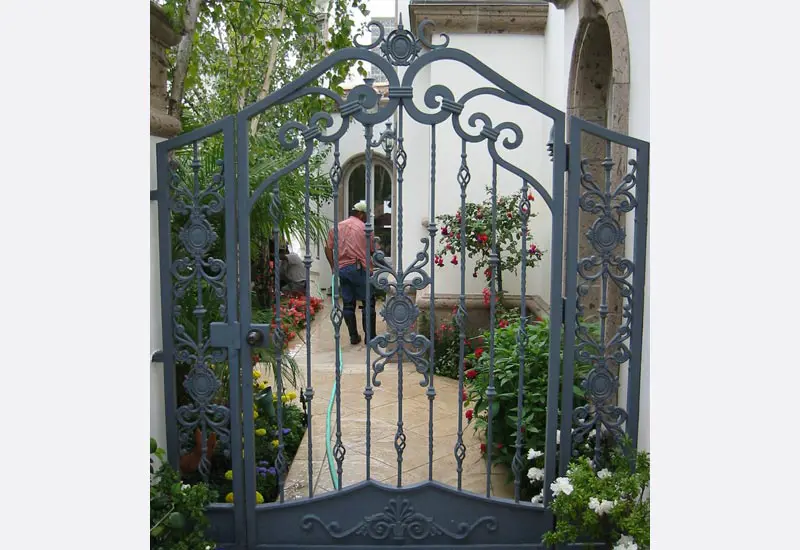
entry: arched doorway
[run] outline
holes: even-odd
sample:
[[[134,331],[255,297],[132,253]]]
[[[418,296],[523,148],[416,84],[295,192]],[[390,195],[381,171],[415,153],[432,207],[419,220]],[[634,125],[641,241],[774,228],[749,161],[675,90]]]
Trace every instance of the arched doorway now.
[[[629,43],[623,10],[619,0],[580,0],[579,7],[580,21],[574,41],[569,81],[568,114],[581,118],[620,133],[628,133],[630,67],[629,58]],[[590,135],[584,135],[581,141],[580,158],[589,160],[586,170],[603,178],[605,171],[603,163],[606,158],[612,158],[611,180],[618,183],[626,174],[627,149]],[[608,312],[606,334],[613,334],[622,321],[622,300],[616,285],[610,285],[607,298]],[[601,291],[599,282],[590,288],[585,300],[585,319],[594,322],[598,321],[601,301]],[[581,211],[579,218],[580,233],[579,248],[580,258],[593,255],[593,247],[585,236],[596,218]],[[625,221],[622,216],[617,220],[624,227]]]
[[[372,198],[371,213],[375,235],[379,246],[386,256],[386,262],[393,266],[391,259],[395,240],[394,229],[394,211],[392,207],[394,198],[394,180],[392,166],[386,158],[380,155],[374,154],[371,170]],[[338,205],[340,219],[345,219],[349,214],[351,208],[358,202],[366,199],[367,168],[364,156],[360,155],[349,160],[345,167],[343,182],[345,187],[341,196],[345,199]]]

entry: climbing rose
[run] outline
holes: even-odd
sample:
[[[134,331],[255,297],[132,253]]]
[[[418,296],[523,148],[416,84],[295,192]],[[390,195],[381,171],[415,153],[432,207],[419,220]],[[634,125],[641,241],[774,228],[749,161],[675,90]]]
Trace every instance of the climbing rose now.
[[[450,263],[454,264],[452,265],[457,265],[458,263],[458,259],[455,255],[453,255]]]
[[[477,360],[478,359],[479,359],[483,353],[484,352],[483,348],[477,348],[474,353]]]
[[[499,328],[505,328],[509,326],[509,322],[505,319],[501,319],[499,322]]]
[[[467,401],[468,398],[466,390],[462,390],[462,401]]]
[[[468,409],[465,413],[465,417],[469,420],[471,420],[473,417],[473,409]]]
[[[481,453],[485,453],[486,451],[486,445],[485,443],[481,443],[480,445],[480,449]]]
[[[469,369],[465,374],[469,380],[474,379],[477,375],[478,374],[477,370],[473,369]]]

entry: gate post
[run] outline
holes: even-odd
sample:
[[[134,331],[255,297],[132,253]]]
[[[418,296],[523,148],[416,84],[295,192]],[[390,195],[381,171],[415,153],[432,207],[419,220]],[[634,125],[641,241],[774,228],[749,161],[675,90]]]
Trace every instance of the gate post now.
[[[163,365],[158,356],[158,352],[163,349],[160,282],[158,218],[158,205],[153,196],[157,189],[156,144],[181,132],[180,122],[167,113],[167,93],[166,89],[167,65],[164,50],[177,44],[180,38],[173,30],[167,17],[159,6],[151,3],[150,20],[151,73],[150,120],[150,189],[151,193],[150,212],[150,416],[150,436],[156,440],[160,448],[167,449]]]

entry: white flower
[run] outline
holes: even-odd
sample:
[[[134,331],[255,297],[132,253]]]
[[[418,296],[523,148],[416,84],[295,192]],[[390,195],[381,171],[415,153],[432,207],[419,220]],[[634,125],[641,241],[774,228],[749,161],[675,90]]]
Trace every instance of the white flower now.
[[[591,497],[589,501],[588,507],[592,510],[599,516],[605,515],[613,509],[616,503],[611,501],[606,500],[600,501],[595,497]]]
[[[535,504],[542,502],[543,498],[544,489],[542,489],[539,494],[532,497],[531,501],[534,505]]]
[[[611,476],[611,472],[606,468],[603,469],[597,472],[597,477],[601,479],[603,479],[607,478]]]
[[[638,546],[632,537],[626,535],[622,535],[613,548],[613,550],[638,550]]]
[[[564,477],[559,477],[552,483],[550,487],[554,494],[555,497],[563,493],[564,494],[569,495],[574,489],[568,478]]]
[[[534,450],[532,447],[528,452],[527,459],[529,460],[533,460],[536,458],[543,456],[544,453],[540,451]]]
[[[542,480],[544,476],[544,470],[541,468],[536,468],[534,467],[529,469],[527,475],[530,481],[534,482]]]
[[[588,438],[594,438],[596,434],[596,430],[594,429],[590,431],[588,435]]]
[[[191,485],[189,484],[182,484],[181,489],[183,491],[187,490],[191,488]]]

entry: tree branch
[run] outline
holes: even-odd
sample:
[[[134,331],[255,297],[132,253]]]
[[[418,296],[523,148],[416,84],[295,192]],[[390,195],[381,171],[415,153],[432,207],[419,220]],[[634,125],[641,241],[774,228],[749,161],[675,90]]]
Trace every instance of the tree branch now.
[[[194,38],[194,33],[200,10],[202,0],[187,0],[183,21],[184,32],[179,43],[176,55],[176,62],[171,89],[170,98],[168,109],[169,114],[179,119],[182,111],[182,103],[185,87],[185,82],[189,66]]]

